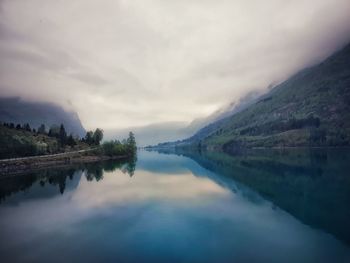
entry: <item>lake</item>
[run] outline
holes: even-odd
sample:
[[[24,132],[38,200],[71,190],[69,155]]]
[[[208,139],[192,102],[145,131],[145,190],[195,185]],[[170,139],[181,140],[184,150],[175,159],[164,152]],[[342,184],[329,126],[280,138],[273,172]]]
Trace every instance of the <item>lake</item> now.
[[[252,150],[228,154],[208,152],[157,152],[139,151],[137,161],[128,162],[114,161],[57,169],[51,169],[0,179],[0,248],[1,262],[208,262],[250,262],[350,262],[350,151],[345,149],[297,149],[292,150]]]

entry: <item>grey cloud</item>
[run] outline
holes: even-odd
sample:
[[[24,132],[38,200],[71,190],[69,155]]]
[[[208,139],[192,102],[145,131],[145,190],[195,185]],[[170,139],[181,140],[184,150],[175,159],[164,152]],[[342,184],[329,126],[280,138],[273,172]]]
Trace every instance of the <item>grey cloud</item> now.
[[[0,50],[1,59],[2,58],[6,63],[12,62],[12,63],[16,62],[23,63],[29,65],[33,67],[37,67],[43,70],[51,70],[56,71],[61,70],[67,67],[67,66],[62,60],[58,60],[54,57],[47,57],[46,55],[35,52],[30,50],[12,49],[6,49],[4,48]]]
[[[98,75],[88,74],[84,72],[78,72],[74,73],[69,73],[68,75],[81,81],[85,83],[91,84],[93,85],[97,85],[99,86],[104,85],[108,82],[106,80],[99,76]]]
[[[290,1],[270,0],[266,1],[194,0],[181,1],[161,0],[106,0],[100,1],[86,0],[64,1],[28,0],[0,0],[0,95],[21,95],[32,100],[38,99],[63,103],[70,100],[88,129],[98,126],[112,128],[148,125],[154,123],[187,123],[196,118],[203,117],[243,97],[250,92],[263,92],[271,83],[278,83],[302,68],[322,60],[350,40],[350,5],[348,0]]]

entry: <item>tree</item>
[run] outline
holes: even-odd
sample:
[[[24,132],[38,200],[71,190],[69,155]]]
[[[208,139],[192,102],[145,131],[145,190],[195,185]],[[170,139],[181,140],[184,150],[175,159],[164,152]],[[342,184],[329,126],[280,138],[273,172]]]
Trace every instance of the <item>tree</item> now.
[[[67,138],[67,134],[66,132],[63,124],[61,124],[59,132],[59,139],[62,146],[64,146],[66,144]]]
[[[103,138],[103,130],[98,128],[97,128],[94,133],[93,136],[93,138],[92,138],[95,145],[99,145]]]
[[[130,131],[129,134],[129,136],[126,142],[127,144],[128,149],[131,154],[135,154],[136,150],[137,150],[135,137],[133,133],[133,132]]]
[[[52,125],[49,130],[48,136],[53,137],[59,138],[59,135],[60,127],[59,127],[56,125]]]
[[[77,144],[75,140],[72,135],[73,134],[70,134],[67,139],[67,145],[71,146],[71,147],[76,145]]]
[[[92,145],[93,143],[93,134],[95,134],[91,131],[88,131],[86,134],[84,139],[87,144]]]
[[[21,130],[22,128],[20,124],[17,124],[16,127],[17,130]]]
[[[44,124],[41,124],[38,129],[38,133],[41,134],[46,134],[46,128]]]
[[[31,131],[31,127],[30,127],[29,123],[25,123],[27,124],[24,124],[23,128],[25,129],[23,130],[30,131]]]

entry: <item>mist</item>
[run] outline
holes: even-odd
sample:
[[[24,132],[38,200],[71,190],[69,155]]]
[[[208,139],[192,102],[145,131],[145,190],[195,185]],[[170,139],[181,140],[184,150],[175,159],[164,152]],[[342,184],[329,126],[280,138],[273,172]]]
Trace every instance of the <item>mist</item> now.
[[[205,117],[225,107],[252,92],[263,93],[270,86],[282,81],[301,69],[319,62],[346,44],[350,36],[350,4],[348,0],[292,1],[220,1],[214,0],[166,1],[162,0],[142,1],[109,0],[97,1],[79,0],[75,1],[17,0],[1,0],[0,5],[0,96],[19,96],[27,100],[53,102],[76,110],[86,130],[100,127],[108,131],[124,130],[130,127],[151,127],[155,124],[181,123],[185,126],[195,119]]]

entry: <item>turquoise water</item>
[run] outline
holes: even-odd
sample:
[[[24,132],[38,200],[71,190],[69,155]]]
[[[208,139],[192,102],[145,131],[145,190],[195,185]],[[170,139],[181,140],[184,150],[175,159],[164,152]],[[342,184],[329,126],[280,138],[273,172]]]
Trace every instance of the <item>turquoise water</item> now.
[[[221,262],[350,262],[350,152],[346,150],[316,151],[299,150],[295,151],[258,151],[232,154],[212,153],[163,153],[140,151],[136,163],[110,162],[65,169],[53,169],[0,180],[0,248],[1,262]]]

